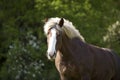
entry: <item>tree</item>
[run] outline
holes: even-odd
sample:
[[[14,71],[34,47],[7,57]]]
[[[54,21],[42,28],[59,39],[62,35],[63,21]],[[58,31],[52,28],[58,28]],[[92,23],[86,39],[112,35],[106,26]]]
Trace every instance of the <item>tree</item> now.
[[[120,22],[118,21],[116,21],[116,22],[108,27],[108,30],[106,34],[103,38],[106,43],[108,46],[110,48],[116,50],[120,55]]]

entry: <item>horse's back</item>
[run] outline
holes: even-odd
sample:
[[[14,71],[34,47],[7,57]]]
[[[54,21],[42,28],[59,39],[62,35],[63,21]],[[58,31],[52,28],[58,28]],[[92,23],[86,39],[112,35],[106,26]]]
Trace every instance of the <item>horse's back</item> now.
[[[120,76],[119,78],[120,74],[120,59],[118,55],[111,50],[106,48],[100,48],[95,46],[91,46],[90,44],[90,51],[93,53],[94,57],[94,62],[93,77],[92,75],[93,79],[91,80],[120,80]]]
[[[112,80],[120,80],[120,58],[116,53],[112,51],[112,53],[114,56],[115,64],[115,68],[116,70],[115,73],[116,71],[115,75]]]
[[[103,48],[105,51],[106,53],[107,51],[109,56],[110,54],[111,58],[107,59],[110,60],[111,59],[113,64],[112,64],[114,69],[112,70],[115,71],[114,76],[113,74],[112,80],[120,80],[120,58],[118,54],[117,54],[113,51],[109,49]]]

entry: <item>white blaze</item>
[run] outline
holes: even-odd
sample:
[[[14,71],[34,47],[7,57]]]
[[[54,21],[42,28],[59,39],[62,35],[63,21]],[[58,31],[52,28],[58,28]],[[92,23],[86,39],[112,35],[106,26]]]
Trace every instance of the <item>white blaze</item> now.
[[[55,48],[57,40],[56,39],[56,31],[53,27],[53,29],[51,29],[51,34],[52,34],[49,39],[48,48],[47,52],[48,54],[48,58],[51,59],[49,55],[54,55],[55,51],[56,52]]]

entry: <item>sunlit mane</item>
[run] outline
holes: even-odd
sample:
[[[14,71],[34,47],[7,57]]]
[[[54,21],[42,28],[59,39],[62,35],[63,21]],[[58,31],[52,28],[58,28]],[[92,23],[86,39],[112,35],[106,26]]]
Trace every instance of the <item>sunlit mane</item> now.
[[[68,21],[69,20],[64,19],[64,24],[62,28],[62,29],[69,38],[79,37],[82,41],[86,41],[84,39],[78,30],[73,26],[72,22]],[[45,34],[47,34],[49,29],[53,27],[57,24],[58,24],[60,20],[61,19],[57,17],[55,18],[51,18],[46,22],[44,26],[44,30]]]

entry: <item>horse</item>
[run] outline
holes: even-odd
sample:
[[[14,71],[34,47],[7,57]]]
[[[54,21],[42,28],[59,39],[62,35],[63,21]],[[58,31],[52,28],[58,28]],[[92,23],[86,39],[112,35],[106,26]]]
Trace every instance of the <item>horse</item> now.
[[[60,79],[63,80],[120,80],[120,59],[118,55],[112,50],[105,48],[100,47],[87,43],[84,39],[80,33],[68,19],[62,18],[54,17],[56,18],[51,18],[47,19],[44,25],[44,32],[47,38],[47,45],[48,47],[47,52],[47,56],[49,60],[54,61],[55,59],[55,65],[60,75]]]

